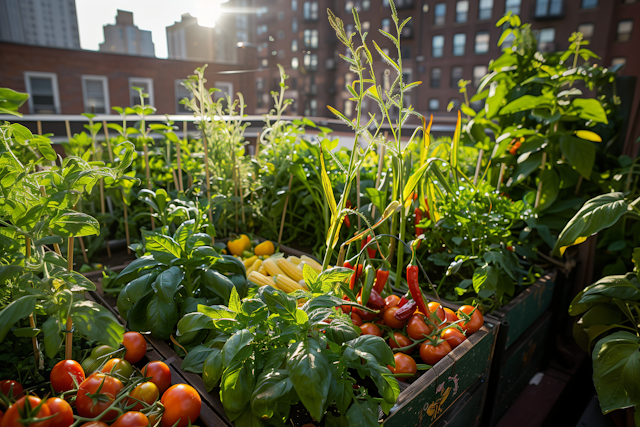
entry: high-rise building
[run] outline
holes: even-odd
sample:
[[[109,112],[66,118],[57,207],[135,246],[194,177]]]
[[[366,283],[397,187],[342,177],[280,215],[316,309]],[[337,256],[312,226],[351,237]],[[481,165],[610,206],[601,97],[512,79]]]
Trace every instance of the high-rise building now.
[[[168,53],[170,59],[201,61],[212,61],[218,63],[235,64],[242,62],[243,58],[238,56],[238,43],[248,44],[252,41],[250,28],[253,21],[252,10],[249,6],[249,0],[232,0],[222,5],[220,17],[216,21],[215,27],[211,28],[199,25],[197,18],[192,16],[188,13],[182,15],[181,20],[166,28],[167,35]]]
[[[99,45],[99,51],[124,54],[139,56],[154,57],[155,51],[151,31],[143,30],[134,25],[133,12],[118,10],[115,25],[111,24],[103,26],[105,41]]]
[[[536,31],[540,50],[563,50],[569,47],[568,37],[580,30],[591,43],[590,49],[602,58],[594,62],[606,65],[626,64],[621,75],[640,75],[640,56],[635,55],[633,46],[640,45],[640,34],[636,27],[640,18],[640,0],[394,0],[401,21],[412,18],[401,32],[402,71],[405,81],[422,81],[421,85],[411,90],[405,98],[420,114],[446,114],[448,104],[459,105],[464,101],[457,85],[460,79],[470,80],[469,93],[474,94],[481,77],[485,75],[489,61],[503,53],[497,44],[503,29],[494,25],[508,10],[516,13]],[[278,75],[276,64],[282,64],[291,77],[288,82],[289,94],[295,101],[289,113],[316,116],[332,116],[326,106],[330,105],[353,117],[355,107],[345,86],[357,78],[339,54],[347,55],[346,49],[337,39],[328,22],[327,7],[343,20],[348,33],[355,31],[351,8],[357,8],[363,29],[368,32],[368,45],[373,50],[373,40],[392,58],[398,58],[397,50],[390,40],[380,33],[380,29],[395,35],[396,30],[392,20],[389,0],[257,0],[255,33],[257,38],[260,71],[256,77],[257,112],[267,112],[273,105],[269,92],[277,89]],[[387,88],[396,77],[395,71],[380,59],[380,55],[373,51],[378,83]],[[363,110],[373,113],[379,112],[373,100],[368,100]],[[634,97],[640,98],[640,84]]]
[[[80,49],[80,45],[75,0],[0,0],[0,40],[15,43],[75,49]]]

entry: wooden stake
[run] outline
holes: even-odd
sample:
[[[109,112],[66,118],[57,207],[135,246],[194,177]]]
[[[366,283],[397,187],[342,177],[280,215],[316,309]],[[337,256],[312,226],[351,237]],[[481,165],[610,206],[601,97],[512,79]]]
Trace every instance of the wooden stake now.
[[[151,191],[150,173],[149,160],[147,143],[146,139],[144,140],[143,141],[143,148],[145,160],[145,169],[147,184],[147,188]],[[151,226],[153,231],[155,228],[155,222],[154,218],[155,217],[151,216]],[[153,208],[150,208],[150,211],[152,215],[153,215]]]
[[[356,204],[358,212],[360,211],[360,171],[359,167],[356,173]],[[358,231],[362,230],[361,229],[361,219],[360,215],[357,216],[358,220]]]
[[[65,124],[67,136],[70,142],[72,136],[71,133],[69,120],[65,120]]]
[[[36,337],[32,337],[32,344],[35,360],[36,367],[39,367],[40,363],[40,354],[39,349],[38,342]],[[29,313],[29,321],[31,329],[36,327],[35,319],[33,313]]]
[[[42,136],[42,126],[41,121],[37,121],[37,129],[38,135]]]
[[[479,153],[477,163],[474,175],[474,185],[477,185],[478,178],[484,152],[484,150],[480,148]]]
[[[67,317],[65,336],[66,341],[65,350],[65,359],[72,359],[72,320],[70,316]],[[68,268],[67,268],[69,272],[73,271],[73,258],[74,238],[69,236],[68,241],[68,255],[67,253],[68,261]]]
[[[540,200],[541,196],[542,184],[542,179],[540,179],[536,195],[534,206],[536,209],[539,205]],[[541,168],[540,169],[544,171],[546,161],[547,153],[543,152]]]
[[[53,244],[55,252],[59,255],[62,256],[60,248],[58,244],[56,243]],[[40,186],[40,190],[43,197],[47,197],[46,190],[44,186]],[[53,234],[50,230],[50,233],[53,237]]]
[[[501,185],[506,165],[505,163],[502,163],[500,167],[500,170],[497,184],[496,189],[497,192],[501,191],[500,190]]]
[[[110,140],[107,124],[106,120],[103,121],[103,125],[105,136],[105,138],[109,155],[110,162],[113,163],[114,159],[113,158],[113,154],[111,145]]]
[[[280,245],[282,237],[285,219],[290,193],[291,188],[292,184],[293,175],[291,174],[290,176],[287,195],[285,199],[285,204],[284,204],[280,227],[278,239],[278,246]]]

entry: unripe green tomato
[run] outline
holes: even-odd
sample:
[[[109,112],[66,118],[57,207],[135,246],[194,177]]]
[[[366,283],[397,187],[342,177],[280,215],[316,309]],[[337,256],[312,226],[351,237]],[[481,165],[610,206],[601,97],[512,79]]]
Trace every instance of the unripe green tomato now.
[[[90,356],[83,361],[81,365],[84,372],[87,377],[92,373],[99,368],[100,364],[94,357]]]
[[[131,364],[126,360],[122,359],[114,358],[116,359],[110,359],[104,366],[101,371],[105,373],[110,373],[115,375],[119,375],[125,378],[129,378],[133,372],[133,368]]]
[[[102,345],[93,349],[91,353],[91,357],[95,358],[96,360],[102,356],[106,355],[107,354],[112,353],[117,350],[107,345]],[[108,357],[112,359],[113,356]],[[104,361],[104,358],[101,360]]]

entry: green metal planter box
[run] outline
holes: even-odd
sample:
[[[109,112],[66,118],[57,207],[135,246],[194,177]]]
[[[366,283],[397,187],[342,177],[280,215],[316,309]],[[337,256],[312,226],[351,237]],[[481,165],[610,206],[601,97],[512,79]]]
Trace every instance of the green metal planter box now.
[[[432,427],[459,426],[472,427],[478,425],[481,421],[482,413],[486,398],[488,381],[484,374],[463,394]]]
[[[498,322],[487,315],[483,327],[434,366],[402,391],[395,406],[391,409],[391,413],[384,421],[384,426],[388,427],[415,426],[434,426],[441,417],[448,416],[450,408],[464,396],[466,391],[480,378],[488,376],[493,354],[498,328]],[[476,416],[480,416],[482,412],[482,406],[478,405]]]

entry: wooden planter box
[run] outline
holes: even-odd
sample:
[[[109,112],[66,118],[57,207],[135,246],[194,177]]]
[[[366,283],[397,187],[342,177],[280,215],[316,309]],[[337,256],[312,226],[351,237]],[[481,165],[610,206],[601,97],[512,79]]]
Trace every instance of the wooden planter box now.
[[[490,392],[485,407],[485,419],[489,427],[496,425],[531,379],[540,369],[548,342],[548,336],[552,322],[552,312],[546,312],[535,321],[509,349],[496,358],[491,372],[489,388]]]
[[[441,425],[435,423],[442,417],[449,419],[453,415],[448,411],[456,405],[468,408],[464,412],[469,411],[473,413],[473,418],[482,416],[482,405],[467,406],[457,401],[468,402],[469,396],[465,393],[481,378],[487,378],[490,370],[499,324],[497,320],[487,316],[483,327],[471,336],[437,364],[422,375],[402,391],[396,404],[392,409],[391,413],[384,421],[384,426],[422,426]]]

